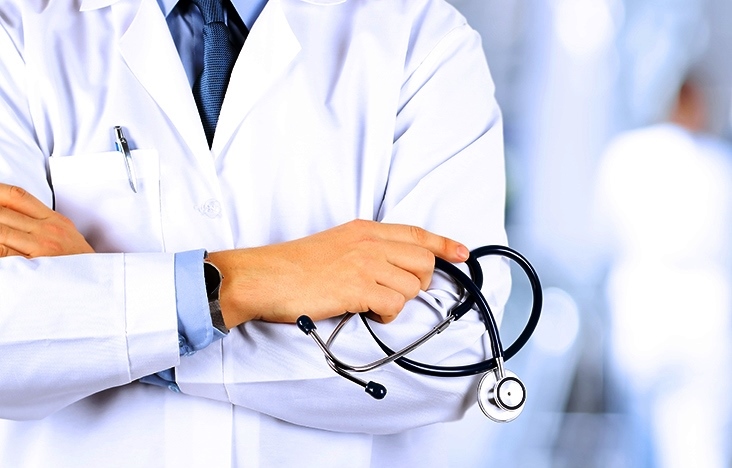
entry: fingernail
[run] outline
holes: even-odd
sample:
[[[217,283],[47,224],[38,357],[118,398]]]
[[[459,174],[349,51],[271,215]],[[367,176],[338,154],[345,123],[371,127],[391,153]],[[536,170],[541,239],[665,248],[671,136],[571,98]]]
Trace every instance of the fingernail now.
[[[463,245],[459,245],[456,250],[457,256],[461,259],[459,260],[464,261],[468,259],[470,254],[469,250],[464,246]]]

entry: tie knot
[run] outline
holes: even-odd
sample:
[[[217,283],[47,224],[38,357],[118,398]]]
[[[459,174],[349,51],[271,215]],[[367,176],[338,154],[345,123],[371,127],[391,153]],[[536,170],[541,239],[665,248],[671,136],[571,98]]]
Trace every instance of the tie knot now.
[[[225,23],[223,0],[192,0],[190,1],[199,8],[205,24],[209,24],[215,22]]]

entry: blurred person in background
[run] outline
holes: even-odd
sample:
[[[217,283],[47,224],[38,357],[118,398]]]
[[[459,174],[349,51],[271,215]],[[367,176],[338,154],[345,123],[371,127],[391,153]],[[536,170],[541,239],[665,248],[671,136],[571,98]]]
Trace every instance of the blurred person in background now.
[[[622,133],[610,142],[599,166],[598,179],[599,218],[603,220],[603,232],[609,234],[613,256],[606,285],[610,319],[610,360],[619,393],[618,409],[627,417],[627,442],[632,447],[634,466],[685,467],[694,466],[712,468],[729,466],[730,459],[728,438],[730,378],[730,253],[732,198],[730,187],[732,150],[727,142],[711,134],[704,91],[693,79],[687,79],[680,87],[667,121]]]

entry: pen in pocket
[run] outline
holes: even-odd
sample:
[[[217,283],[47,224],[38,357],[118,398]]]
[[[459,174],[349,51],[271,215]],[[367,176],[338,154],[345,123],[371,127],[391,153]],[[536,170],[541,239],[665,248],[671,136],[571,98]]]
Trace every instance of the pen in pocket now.
[[[133,192],[137,193],[138,191],[137,179],[134,167],[134,163],[132,157],[126,138],[120,125],[114,127],[116,149],[123,154],[129,181]]]

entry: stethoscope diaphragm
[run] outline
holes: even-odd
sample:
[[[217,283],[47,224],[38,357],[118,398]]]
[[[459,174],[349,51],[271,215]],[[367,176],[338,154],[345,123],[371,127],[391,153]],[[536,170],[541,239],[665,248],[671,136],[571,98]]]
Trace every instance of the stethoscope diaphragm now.
[[[478,386],[478,400],[479,406],[484,414],[490,419],[499,423],[511,421],[520,415],[523,410],[526,399],[526,389],[524,385],[513,372],[505,369],[503,377],[499,379],[496,372],[487,372],[481,379]]]

